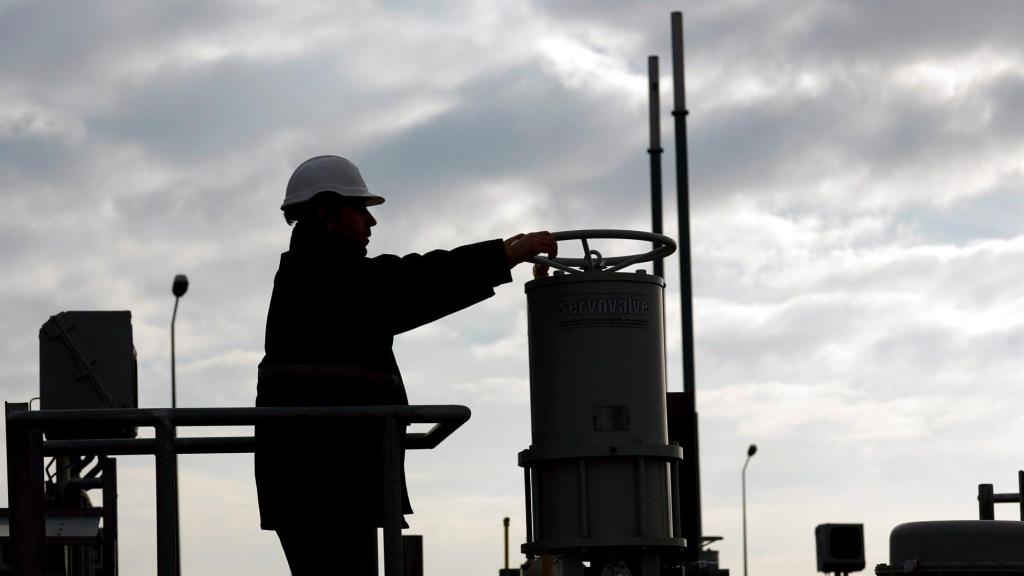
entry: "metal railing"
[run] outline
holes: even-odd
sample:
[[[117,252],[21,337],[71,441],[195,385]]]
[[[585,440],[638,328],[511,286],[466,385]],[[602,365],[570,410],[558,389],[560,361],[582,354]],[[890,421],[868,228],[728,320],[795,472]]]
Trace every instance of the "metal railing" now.
[[[994,488],[992,484],[978,484],[979,519],[984,520],[995,520],[994,507],[995,503],[1017,503],[1019,506],[1021,520],[1024,521],[1024,469],[1018,472],[1018,493],[995,493]]]
[[[65,454],[102,455],[154,454],[156,473],[158,576],[180,576],[177,487],[177,454],[254,452],[254,437],[176,437],[176,428],[191,426],[241,426],[272,422],[365,420],[379,422],[383,431],[381,437],[385,575],[391,576],[403,575],[401,487],[401,449],[433,449],[470,418],[468,407],[453,405],[335,407],[130,409],[62,410],[29,411],[27,403],[6,403],[8,483],[14,573],[23,576],[46,576],[45,532],[44,456]],[[69,424],[82,428],[115,425],[155,428],[155,438],[124,439],[43,440],[43,432],[60,429],[67,430]],[[404,426],[414,423],[435,423],[427,433],[405,433]]]

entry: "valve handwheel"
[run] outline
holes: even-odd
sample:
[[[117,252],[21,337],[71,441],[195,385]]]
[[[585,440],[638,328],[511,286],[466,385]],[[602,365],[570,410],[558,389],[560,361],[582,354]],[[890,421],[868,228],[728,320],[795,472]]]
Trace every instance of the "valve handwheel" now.
[[[594,229],[556,232],[552,234],[556,241],[569,240],[581,240],[585,258],[568,258],[562,257],[550,258],[539,256],[532,257],[529,262],[546,266],[569,273],[593,272],[597,271],[614,272],[635,264],[647,262],[670,255],[676,250],[676,242],[667,236],[650,232]],[[646,252],[627,256],[603,257],[598,251],[590,249],[588,241],[596,239],[616,239],[644,241],[653,243],[656,247]]]

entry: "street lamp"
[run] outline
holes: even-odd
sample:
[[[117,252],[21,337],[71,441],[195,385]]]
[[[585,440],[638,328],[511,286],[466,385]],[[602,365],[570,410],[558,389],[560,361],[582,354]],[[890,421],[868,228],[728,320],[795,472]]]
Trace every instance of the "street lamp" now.
[[[172,408],[176,408],[176,380],[175,357],[175,323],[179,300],[186,292],[188,288],[188,280],[186,276],[182,274],[177,274],[174,279],[172,286],[172,292],[175,297],[175,302],[171,325],[171,360],[172,382]]]
[[[171,360],[172,382],[172,409],[176,407],[176,378],[175,337],[175,323],[179,300],[186,292],[188,288],[188,278],[183,274],[176,274],[172,284],[172,292],[175,297],[175,302],[171,324]],[[176,542],[175,547],[177,554],[176,563],[180,571],[180,506],[178,498],[178,485],[177,452],[174,452],[174,474],[173,497],[175,506],[174,517]],[[176,426],[172,426],[172,434],[176,439]]]
[[[743,534],[743,570],[744,576],[747,576],[747,566],[748,562],[747,549],[747,533],[746,510],[746,492],[745,473],[750,460],[757,453],[757,445],[751,444],[748,448],[747,453],[747,457],[744,464],[742,472],[742,506],[743,522],[742,526]]]

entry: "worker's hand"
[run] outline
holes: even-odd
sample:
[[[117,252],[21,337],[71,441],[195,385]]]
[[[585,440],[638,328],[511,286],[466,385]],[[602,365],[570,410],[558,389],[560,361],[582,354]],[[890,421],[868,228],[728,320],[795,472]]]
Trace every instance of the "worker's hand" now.
[[[546,231],[524,234],[520,233],[504,241],[507,262],[510,268],[542,253],[546,253],[550,259],[557,256],[557,242],[551,233]],[[547,266],[534,266],[534,277],[547,276]]]

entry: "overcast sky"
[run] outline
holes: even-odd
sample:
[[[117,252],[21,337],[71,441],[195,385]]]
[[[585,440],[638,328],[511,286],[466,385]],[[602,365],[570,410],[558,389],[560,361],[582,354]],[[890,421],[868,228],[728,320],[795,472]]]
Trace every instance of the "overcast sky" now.
[[[139,365],[139,405],[170,405],[169,326],[174,274],[187,273],[192,285],[178,312],[179,406],[251,406],[273,276],[290,232],[278,211],[286,181],[297,163],[316,154],[340,154],[358,163],[372,191],[383,196],[370,254],[424,251],[536,229],[649,228],[646,56],[661,54],[666,234],[676,235],[668,12],[685,11],[696,345],[705,534],[720,535],[723,565],[741,571],[740,472],[749,442],[760,447],[748,470],[750,574],[769,576],[814,573],[814,525],[827,522],[864,522],[868,568],[887,560],[888,532],[901,521],[976,517],[976,484],[995,483],[997,491],[1014,492],[1024,425],[1024,193],[1024,5],[1018,2],[748,1],[649,3],[595,2],[38,2],[0,0],[0,397],[20,402],[38,394],[38,327],[62,310],[131,310]],[[515,455],[530,444],[524,268],[488,302],[397,339],[396,350],[413,403],[464,403],[474,419],[437,450],[408,456],[412,532],[424,534],[429,576],[492,575],[501,566],[501,517],[511,516],[513,543],[523,542],[522,474]],[[259,530],[250,454],[181,458],[183,567],[189,575],[286,574],[276,536]],[[121,561],[124,574],[155,574],[155,509],[152,458],[122,457],[120,461]],[[681,391],[678,265],[667,265],[669,390]],[[331,497],[330,478],[309,478],[310,488]],[[996,517],[1014,518],[1014,506],[1004,506]]]

